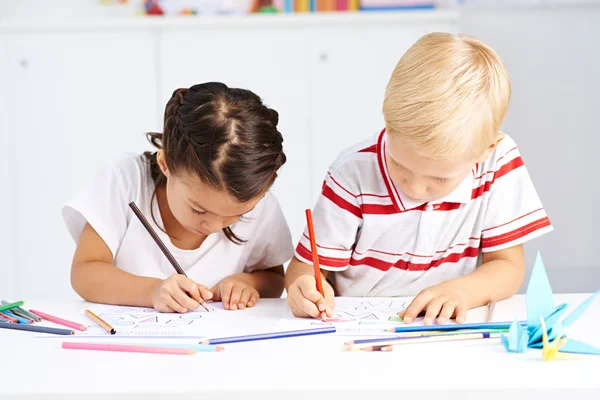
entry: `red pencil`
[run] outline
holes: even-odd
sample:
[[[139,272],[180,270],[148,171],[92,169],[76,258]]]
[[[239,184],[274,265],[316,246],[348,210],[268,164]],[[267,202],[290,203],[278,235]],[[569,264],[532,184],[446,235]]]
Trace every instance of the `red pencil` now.
[[[319,262],[317,249],[315,236],[311,210],[307,208],[306,213],[307,223],[309,238],[311,246],[311,250],[313,259],[313,264],[316,283],[316,287],[320,294],[325,298],[322,283],[322,275],[321,277]]]
[[[10,321],[12,323],[18,323],[18,320],[3,313],[0,313],[0,317],[5,320]]]

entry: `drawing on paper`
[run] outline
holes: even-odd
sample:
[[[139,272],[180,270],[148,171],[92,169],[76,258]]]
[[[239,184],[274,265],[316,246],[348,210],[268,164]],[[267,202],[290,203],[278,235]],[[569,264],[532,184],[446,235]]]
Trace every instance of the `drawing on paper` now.
[[[102,309],[98,311],[98,316],[116,328],[126,328],[129,330],[141,329],[145,330],[158,328],[158,329],[182,327],[188,327],[193,328],[195,324],[200,321],[207,312],[206,310],[202,309],[195,310],[186,314],[168,313],[162,313],[150,308],[129,307],[121,306],[102,306]],[[90,321],[87,324],[88,329],[94,329],[98,326]],[[217,311],[219,308],[208,306],[209,311]]]
[[[335,310],[330,322],[355,321],[382,321],[397,322],[398,313],[408,306],[408,300],[401,298],[337,298],[336,303]]]

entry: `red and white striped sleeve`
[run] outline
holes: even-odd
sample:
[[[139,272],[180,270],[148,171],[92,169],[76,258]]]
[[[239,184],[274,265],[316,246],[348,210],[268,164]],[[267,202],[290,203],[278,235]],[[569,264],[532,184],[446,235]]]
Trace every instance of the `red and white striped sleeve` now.
[[[551,223],[541,202],[517,147],[513,140],[507,137],[503,141],[504,150],[494,162],[494,174],[488,174],[485,184],[489,189],[487,207],[483,220],[481,239],[482,252],[491,252],[506,249],[523,243],[553,230]]]
[[[348,267],[359,229],[362,225],[362,215],[360,201],[360,197],[351,187],[356,185],[348,185],[341,174],[332,168],[328,173],[322,187],[322,191],[312,212],[318,254],[320,267],[325,270],[334,271],[343,271]],[[300,261],[313,265],[311,247],[306,227],[303,235],[296,248],[295,255]]]

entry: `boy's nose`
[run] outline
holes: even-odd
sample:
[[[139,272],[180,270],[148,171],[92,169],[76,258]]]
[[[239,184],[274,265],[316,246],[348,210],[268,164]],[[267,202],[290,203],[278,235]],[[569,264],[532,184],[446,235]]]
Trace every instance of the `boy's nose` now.
[[[422,185],[418,182],[413,181],[411,182],[406,182],[405,190],[404,191],[407,196],[414,200],[419,200],[425,198],[426,196],[427,187],[424,185]]]

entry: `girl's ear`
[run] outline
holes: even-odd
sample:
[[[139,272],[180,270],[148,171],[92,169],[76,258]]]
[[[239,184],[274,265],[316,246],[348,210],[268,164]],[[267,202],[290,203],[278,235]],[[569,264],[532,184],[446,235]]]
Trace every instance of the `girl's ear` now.
[[[157,153],[157,162],[159,167],[164,175],[168,178],[169,174],[169,171],[167,165],[165,154],[163,149],[159,149]]]

